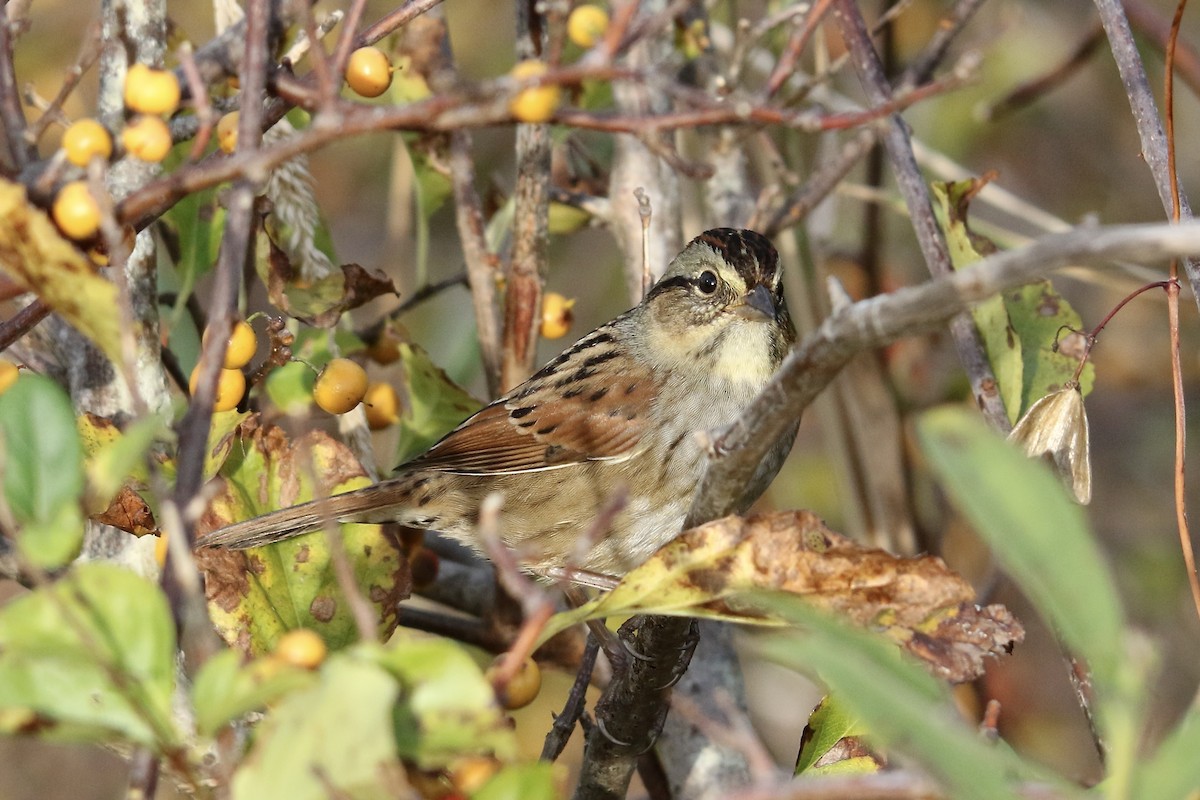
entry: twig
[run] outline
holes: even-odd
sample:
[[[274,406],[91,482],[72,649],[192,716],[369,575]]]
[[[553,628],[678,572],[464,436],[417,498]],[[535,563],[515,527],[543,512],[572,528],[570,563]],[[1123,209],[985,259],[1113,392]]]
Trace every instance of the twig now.
[[[1180,348],[1178,258],[1170,261],[1170,280],[1167,285],[1169,331],[1171,344],[1171,362],[1175,428],[1174,473],[1173,483],[1178,534],[1195,610],[1200,618],[1200,578],[1197,574],[1194,552],[1187,515],[1186,492],[1186,416]],[[1181,197],[1176,166],[1176,142],[1174,122],[1174,80],[1176,45],[1187,0],[1179,0],[1172,22],[1166,50],[1164,81],[1164,101],[1171,199],[1171,218],[1176,223],[1180,222]]]
[[[987,121],[996,121],[1007,115],[1030,105],[1064,83],[1079,71],[1095,52],[1104,40],[1104,32],[1098,21],[1076,45],[1074,49],[1062,63],[1056,65],[1043,74],[1022,83],[995,102],[988,104],[982,113]]]
[[[1170,36],[1171,23],[1144,0],[1122,0],[1122,6],[1132,27],[1149,39],[1160,49],[1165,52]],[[1186,42],[1176,42],[1175,71],[1189,86],[1195,94],[1200,94],[1200,54],[1194,46]]]
[[[831,0],[819,0],[807,12],[802,24],[797,25],[766,83],[763,92],[767,98],[773,97],[793,74],[800,55],[831,5]]]
[[[26,122],[20,99],[14,67],[6,4],[0,4],[0,123],[0,170],[7,175],[14,175],[20,172],[34,156],[34,149],[24,138]]]
[[[184,42],[178,49],[180,68],[184,75],[186,84],[192,97],[199,126],[187,160],[192,163],[201,157],[210,140],[216,116],[210,102],[208,93],[199,72],[190,43]]]
[[[931,275],[944,277],[953,271],[945,241],[934,215],[927,189],[913,154],[907,126],[897,115],[888,121],[883,137],[900,191],[905,199],[917,239]],[[999,430],[1007,432],[1011,426],[978,330],[970,317],[965,314],[951,321],[950,328],[960,360],[966,370],[976,401],[988,421]],[[865,23],[853,0],[836,0],[835,13],[843,38],[847,41],[859,79],[872,105],[883,105],[890,100],[890,91]]]
[[[1150,170],[1164,210],[1169,213],[1175,201],[1170,188],[1171,182],[1165,136],[1157,106],[1120,0],[1094,0],[1098,11],[1131,106],[1132,115],[1138,130],[1143,158]],[[1200,304],[1200,260],[1191,256],[1184,261],[1189,283],[1197,303]],[[1180,219],[1191,220],[1192,214],[1186,195],[1181,192],[1179,196]]]
[[[31,302],[7,320],[0,324],[0,351],[7,350],[11,345],[29,332],[53,310],[39,298]]]
[[[355,45],[357,37],[355,33],[363,16],[367,0],[353,0],[344,19],[342,32],[336,46],[330,65],[332,73],[337,81],[342,81],[351,52]]]
[[[589,636],[579,668],[561,713],[555,716],[551,729],[547,732],[540,757],[544,761],[555,761],[563,751],[585,709],[586,703],[586,694],[596,662],[600,647],[596,638]]]
[[[86,30],[79,54],[75,62],[66,72],[61,86],[49,105],[37,119],[31,122],[24,135],[25,140],[30,147],[35,147],[48,125],[56,119],[59,111],[86,71],[92,67],[101,55],[99,23],[92,23]]]

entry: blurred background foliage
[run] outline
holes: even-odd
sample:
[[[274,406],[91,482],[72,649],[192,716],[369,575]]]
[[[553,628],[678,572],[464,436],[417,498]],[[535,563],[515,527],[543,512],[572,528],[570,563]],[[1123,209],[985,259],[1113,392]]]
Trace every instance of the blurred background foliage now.
[[[1097,26],[1093,5],[1085,0],[994,0],[984,5],[954,48],[983,55],[974,80],[962,89],[921,102],[904,113],[919,141],[978,175],[995,169],[999,185],[1069,224],[1091,217],[1106,223],[1162,220],[1163,215],[1111,55],[1103,42],[1064,82],[1021,108],[988,118],[985,111],[1013,89],[1058,67]],[[1134,620],[1167,644],[1153,702],[1164,730],[1190,701],[1200,675],[1200,631],[1187,592],[1175,534],[1171,491],[1172,423],[1165,302],[1152,292],[1127,307],[1108,328],[1093,354],[1098,383],[1086,402],[1091,423],[1094,497],[1087,515],[1107,549]],[[409,160],[395,135],[376,134],[342,140],[309,156],[318,199],[340,260],[386,271],[404,295],[416,288],[416,239]],[[1038,627],[1036,615],[1001,581],[988,587],[1033,630],[1024,645],[990,671],[987,690],[1003,702],[1002,734],[1019,749],[1081,780],[1099,775],[1095,755],[1054,639]],[[114,797],[122,784],[120,761],[94,750],[56,747],[0,739],[0,799]],[[546,288],[577,299],[573,336],[589,330],[626,307],[619,252],[604,229],[588,228],[552,239]],[[793,456],[762,502],[773,507],[814,509],[837,531],[846,525],[845,493],[829,460],[836,429],[821,407],[806,417]],[[16,72],[43,97],[54,96],[93,12],[70,0],[35,0],[29,15],[32,25],[15,50]],[[401,322],[449,374],[482,398],[484,390],[467,291],[456,287],[413,309]],[[513,64],[514,10],[511,0],[449,0],[443,5],[459,69],[468,79],[498,76]],[[899,343],[888,351],[888,364],[899,407],[914,410],[962,391],[952,351],[941,336]],[[775,700],[795,678],[754,659],[750,642],[745,663],[753,710],[777,758],[791,760],[810,704],[782,705]],[[856,285],[866,202],[847,187],[812,216],[824,240],[813,251],[852,288]],[[879,247],[887,287],[922,281],[926,272],[906,220],[886,204]],[[1067,273],[1054,281],[1090,326],[1139,282],[1133,278]],[[478,185],[505,197],[513,184],[513,129],[496,127],[474,133]],[[916,0],[895,20],[893,62],[901,66],[925,44],[949,2]],[[1177,87],[1176,121],[1182,187],[1195,191],[1200,179],[1194,144],[1200,121],[1196,94],[1182,82]],[[429,280],[451,277],[463,267],[451,206],[447,204],[429,218]],[[967,526],[949,520],[944,546],[949,562],[969,577],[992,581]],[[214,34],[209,3],[176,2],[168,6],[178,36],[199,44]],[[1191,397],[1199,390],[1195,304],[1184,302],[1183,331],[1184,386]],[[771,3],[734,0],[716,4],[714,19],[758,18]],[[64,110],[72,119],[87,115],[94,106],[95,74],[87,76]],[[517,716],[540,719],[533,736],[558,700],[553,684],[537,704]],[[353,313],[359,325],[371,322],[401,301],[388,297]],[[1161,86],[1161,52],[1143,38],[1143,55],[1153,84]],[[799,156],[793,167],[819,159],[817,136],[790,143]],[[1185,18],[1180,41],[1200,43],[1200,18]],[[1175,4],[1166,0],[1134,0],[1168,20]],[[853,74],[842,73],[837,86],[852,97],[860,97]],[[394,4],[370,1],[364,18],[377,18]],[[1017,232],[1034,233],[1023,221],[992,216]],[[543,361],[563,346],[564,341],[541,343]],[[53,127],[42,146],[48,156],[61,130]],[[606,137],[587,133],[581,140],[603,149]],[[914,495],[931,505],[929,489],[918,484]],[[698,234],[702,224],[693,216],[684,235]],[[1191,415],[1192,441],[1200,440],[1200,422]],[[1194,478],[1189,497],[1193,510],[1200,498]],[[861,167],[848,183],[865,185]],[[869,16],[880,3],[864,1]]]

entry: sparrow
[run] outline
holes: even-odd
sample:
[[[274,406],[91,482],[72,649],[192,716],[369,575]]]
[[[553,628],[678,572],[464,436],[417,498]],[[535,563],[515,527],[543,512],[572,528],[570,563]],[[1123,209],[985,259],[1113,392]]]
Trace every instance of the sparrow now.
[[[704,433],[734,421],[773,376],[796,338],[783,293],[778,253],[767,238],[751,230],[717,228],[698,235],[677,255],[640,304],[582,337],[523,383],[473,415],[422,454],[397,468],[395,476],[365,488],[297,505],[216,530],[198,539],[199,547],[253,548],[320,529],[326,521],[398,524],[440,532],[483,551],[478,530],[480,504],[494,492],[503,498],[498,534],[525,569],[537,574],[560,575],[566,570],[620,577],[679,534],[707,464]],[[766,456],[739,499],[738,510],[744,510],[765,490],[791,449],[799,419]],[[596,518],[623,492],[625,503],[601,536],[586,537]]]

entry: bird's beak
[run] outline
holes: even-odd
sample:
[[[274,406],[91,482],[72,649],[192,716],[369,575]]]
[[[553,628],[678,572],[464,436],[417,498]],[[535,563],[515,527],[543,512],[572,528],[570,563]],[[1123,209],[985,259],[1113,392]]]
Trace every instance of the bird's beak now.
[[[770,291],[764,286],[759,284],[740,298],[739,302],[733,306],[732,311],[738,316],[748,320],[763,321],[775,319],[776,307]]]

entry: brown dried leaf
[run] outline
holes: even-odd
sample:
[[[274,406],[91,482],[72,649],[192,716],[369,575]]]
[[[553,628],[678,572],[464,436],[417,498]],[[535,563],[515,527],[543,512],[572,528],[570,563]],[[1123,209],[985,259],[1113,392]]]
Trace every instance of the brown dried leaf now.
[[[121,488],[106,510],[91,517],[95,521],[112,526],[139,536],[156,533],[158,529],[153,513],[144,499],[129,486]]]
[[[626,576],[611,592],[577,609],[555,616],[543,633],[543,639],[584,619],[647,613],[710,617],[745,622],[774,623],[744,601],[742,594],[772,589],[802,596],[815,606],[841,615],[860,626],[881,630],[928,664],[939,675],[950,680],[966,680],[980,673],[984,656],[1005,652],[1024,636],[1021,626],[1003,607],[976,608],[973,588],[934,556],[899,557],[878,549],[864,547],[829,530],[814,514],[803,510],[724,518],[683,533]]]
[[[335,325],[345,311],[358,307],[384,294],[398,294],[394,284],[383,273],[371,271],[357,264],[341,265],[341,272],[313,282],[301,281],[284,251],[264,233],[260,233],[260,244],[266,246],[267,257],[259,259],[258,268],[261,278],[266,285],[271,303],[284,313],[317,327],[329,328]]]

